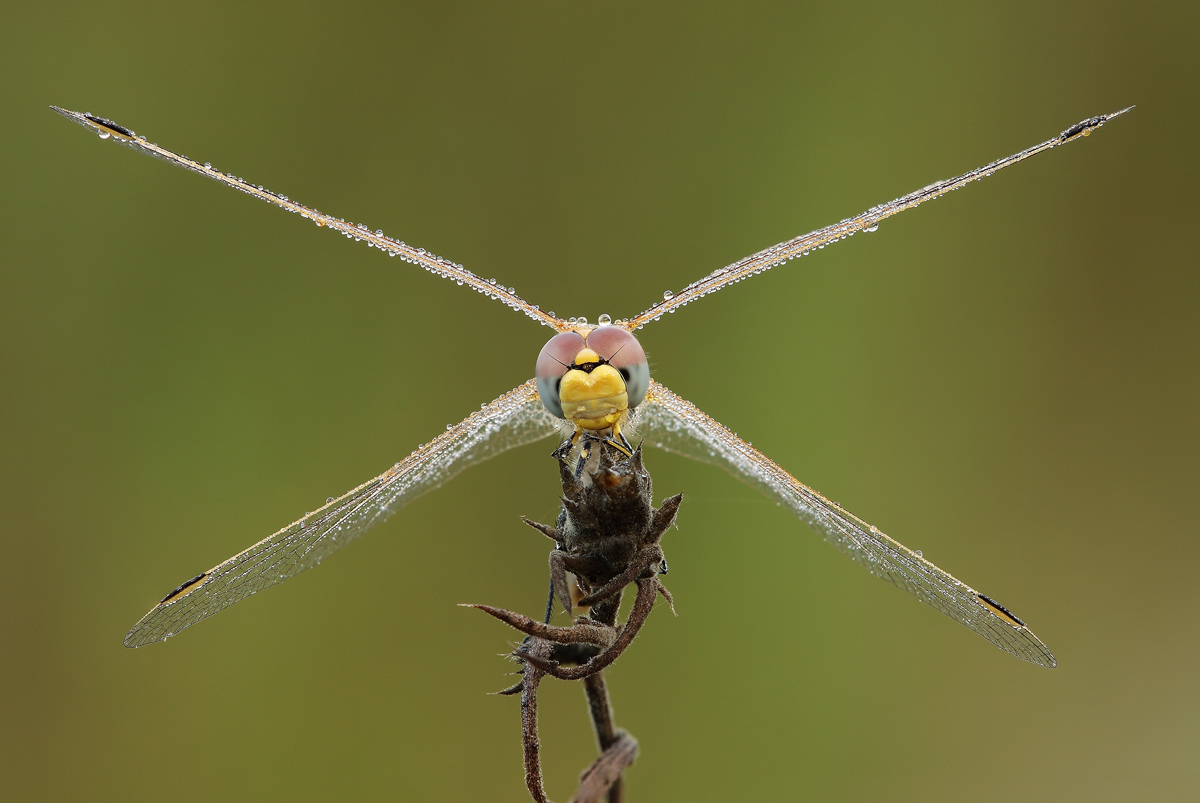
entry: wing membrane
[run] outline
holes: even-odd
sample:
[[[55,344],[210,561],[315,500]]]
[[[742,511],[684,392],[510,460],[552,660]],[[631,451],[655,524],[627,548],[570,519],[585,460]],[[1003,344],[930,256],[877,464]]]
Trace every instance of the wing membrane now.
[[[485,280],[458,264],[386,236],[379,230],[372,231],[363,224],[355,224],[324,214],[230,174],[225,174],[206,163],[202,164],[161,147],[110,120],[51,106],[54,111],[106,139],[199,174],[313,221],[317,225],[335,230],[356,241],[360,240],[442,277],[467,286],[524,314],[534,320],[560,331],[567,327],[567,322],[540,310],[517,295],[514,289],[498,284],[495,279]]]
[[[788,507],[845,554],[872,572],[954,619],[1006,651],[1022,659],[1041,666],[1054,667],[1057,661],[1043,643],[1015,616],[999,605],[803,484],[716,421],[654,380],[645,401],[639,407],[636,425],[645,442],[669,451],[719,466]]]
[[[123,639],[127,648],[159,642],[241,600],[317,564],[420,495],[441,485],[465,468],[507,450],[555,434],[559,424],[542,406],[532,379],[469,416],[374,479],[349,492],[179,587],[142,618]]]
[[[699,298],[716,291],[731,283],[740,281],[862,231],[873,232],[882,220],[933,199],[1039,153],[1087,135],[1107,122],[1134,107],[1129,107],[1120,111],[1087,119],[1067,129],[1047,141],[954,178],[938,182],[887,203],[872,208],[857,216],[778,244],[714,272],[687,287],[678,294],[666,298],[637,316],[618,324],[632,331]]]

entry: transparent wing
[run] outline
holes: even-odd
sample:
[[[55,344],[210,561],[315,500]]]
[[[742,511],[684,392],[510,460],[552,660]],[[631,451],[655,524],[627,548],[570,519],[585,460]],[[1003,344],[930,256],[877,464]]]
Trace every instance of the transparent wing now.
[[[379,230],[371,231],[363,224],[356,224],[326,215],[235,176],[223,173],[207,163],[202,164],[148,142],[145,137],[104,118],[51,106],[54,111],[107,139],[199,174],[313,221],[318,227],[328,227],[356,240],[361,241],[440,276],[469,287],[514,309],[541,323],[560,331],[567,327],[567,322],[540,310],[538,306],[530,304],[517,295],[513,288],[498,284],[495,279],[485,280],[458,264],[386,236]]]
[[[378,477],[349,492],[179,587],[144,616],[123,639],[126,647],[137,647],[163,640],[241,600],[317,564],[420,495],[441,485],[467,467],[517,446],[537,441],[558,431],[558,420],[548,414],[538,398],[535,381],[531,380],[489,404],[418,449]]]
[[[1088,135],[1108,121],[1129,110],[1132,106],[1114,113],[1090,118],[1067,129],[1047,141],[954,178],[938,182],[919,190],[822,229],[778,244],[714,272],[687,287],[678,294],[665,294],[664,300],[631,319],[617,322],[621,326],[632,331],[699,298],[716,291],[731,283],[740,281],[862,231],[873,232],[884,219],[921,204],[1046,150]]]
[[[1040,666],[1053,667],[1057,663],[1047,648],[1016,616],[991,599],[978,592],[806,486],[719,423],[654,380],[645,401],[638,407],[637,432],[648,444],[721,467],[785,505],[848,556],[872,572],[961,623],[1009,653]]]

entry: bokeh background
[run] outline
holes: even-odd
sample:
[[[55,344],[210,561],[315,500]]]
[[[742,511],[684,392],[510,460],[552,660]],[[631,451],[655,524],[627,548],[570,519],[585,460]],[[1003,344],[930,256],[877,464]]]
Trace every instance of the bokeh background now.
[[[546,442],[468,470],[329,562],[165,643],[132,652],[120,646],[126,629],[169,589],[388,466],[443,428],[528,377],[547,331],[500,306],[239,194],[90,136],[47,110],[51,103],[110,117],[168,147],[461,262],[563,315],[628,315],[741,256],[1046,139],[1086,116],[1139,106],[1101,132],[884,224],[881,230],[737,286],[642,331],[657,376],[815,487],[1023,616],[1060,659],[1054,671],[1024,664],[850,563],[782,510],[717,469],[651,452],[657,494],[686,493],[678,528],[665,541],[679,618],[661,608],[610,675],[619,723],[639,737],[643,756],[628,775],[630,800],[1193,800],[1200,796],[1200,627],[1197,616],[1200,411],[1196,4],[499,4],[8,3],[0,12],[0,177],[0,782],[5,800],[524,800],[516,700],[486,696],[508,684],[510,631],[455,602],[487,602],[535,613],[544,604],[547,544],[516,517],[553,517],[558,483]],[[542,732],[550,794],[565,800],[595,751],[580,688],[544,686]]]

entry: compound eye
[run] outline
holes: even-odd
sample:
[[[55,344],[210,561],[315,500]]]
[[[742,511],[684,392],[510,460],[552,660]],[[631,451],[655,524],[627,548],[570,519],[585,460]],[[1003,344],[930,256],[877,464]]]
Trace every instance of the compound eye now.
[[[625,381],[629,407],[634,408],[643,400],[648,390],[649,382],[649,372],[648,361],[641,345],[633,334],[616,326],[602,326],[593,330],[588,336],[586,342],[588,346],[620,372]]]
[[[559,384],[568,367],[585,344],[584,338],[576,332],[562,332],[551,338],[542,349],[537,359],[535,373],[539,396],[545,408],[552,414],[560,418],[565,418],[559,397]]]

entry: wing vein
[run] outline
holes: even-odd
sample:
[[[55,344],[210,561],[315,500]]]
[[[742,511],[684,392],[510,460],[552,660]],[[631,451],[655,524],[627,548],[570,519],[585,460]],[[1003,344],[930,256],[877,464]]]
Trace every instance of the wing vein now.
[[[1032,663],[1052,668],[1056,660],[1042,642],[1025,626],[1013,626],[983,603],[978,592],[808,487],[702,411],[653,380],[647,398],[639,408],[635,426],[646,441],[665,450],[720,466],[780,502],[820,533],[839,550],[875,574],[973,630],[1003,650]]]

